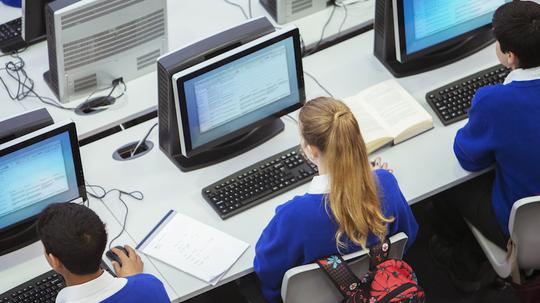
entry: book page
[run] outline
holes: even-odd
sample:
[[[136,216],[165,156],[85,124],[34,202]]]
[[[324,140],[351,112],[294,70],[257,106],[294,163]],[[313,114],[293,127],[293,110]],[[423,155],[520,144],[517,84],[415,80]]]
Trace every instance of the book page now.
[[[248,248],[249,244],[239,240],[229,235],[180,213],[175,213],[173,218],[162,228],[152,236],[148,243],[141,250],[143,253],[162,261],[200,279],[213,285],[217,283]]]
[[[390,142],[393,137],[381,124],[376,118],[372,116],[363,104],[365,101],[361,98],[356,97],[358,96],[354,96],[343,99],[344,102],[351,110],[358,122],[362,136],[368,148],[368,152],[372,152],[386,143]]]
[[[428,125],[432,125],[432,117],[413,97],[394,80],[392,79],[373,86],[359,93],[365,101],[365,105],[368,111],[381,120],[384,127],[390,132],[393,137],[397,137],[408,130],[419,124],[424,124],[424,122],[429,121]],[[432,128],[430,126],[426,129]]]

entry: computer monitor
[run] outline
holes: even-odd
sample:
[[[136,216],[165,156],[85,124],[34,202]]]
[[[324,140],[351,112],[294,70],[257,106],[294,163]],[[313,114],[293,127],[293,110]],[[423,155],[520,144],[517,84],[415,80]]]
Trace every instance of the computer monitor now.
[[[166,75],[171,78],[158,81],[171,81],[173,94],[171,99],[162,103],[172,103],[174,107],[175,120],[164,121],[161,113],[166,110],[160,100],[159,112],[160,120],[160,147],[180,169],[186,171],[206,166],[227,159],[261,144],[283,130],[284,126],[280,117],[301,107],[305,101],[305,94],[301,56],[299,30],[293,26],[279,30],[270,32],[261,37],[236,47],[191,66]],[[162,123],[174,123],[176,127],[162,130]],[[171,148],[171,144],[178,144],[176,149]],[[157,61],[159,65],[163,58]]]
[[[23,40],[27,42],[35,42],[47,39],[46,38],[45,17],[45,5],[53,0],[22,0],[22,12],[21,33]]]
[[[74,123],[70,121],[49,126],[4,144],[0,145],[0,255],[10,252],[37,240],[35,228],[35,221],[39,213],[47,206],[52,203],[83,201],[87,199],[76,131]]]
[[[428,0],[377,0],[376,5],[375,32],[375,54],[395,76],[404,76],[433,69],[450,63],[476,52],[491,43],[494,39],[491,30],[491,22],[493,14],[498,7],[511,0],[464,0],[450,1]]]

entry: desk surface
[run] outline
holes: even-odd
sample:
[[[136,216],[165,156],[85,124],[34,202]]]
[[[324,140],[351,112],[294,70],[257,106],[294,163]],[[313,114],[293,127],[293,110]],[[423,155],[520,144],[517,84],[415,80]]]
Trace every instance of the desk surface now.
[[[250,247],[223,279],[222,283],[235,279],[253,271],[254,246],[261,232],[273,215],[276,207],[296,195],[303,194],[307,188],[306,184],[224,221],[219,218],[203,199],[200,192],[203,187],[250,164],[298,144],[297,125],[290,119],[284,117],[285,131],[269,141],[254,149],[227,161],[196,171],[184,173],[177,169],[157,147],[143,157],[127,162],[119,162],[112,159],[111,155],[116,147],[140,139],[155,121],[150,121],[81,148],[87,180],[106,186],[117,186],[131,190],[140,190],[146,195],[142,203],[130,203],[130,217],[126,229],[134,242],[139,242],[159,219],[170,209],[174,209],[249,243]],[[453,80],[497,63],[492,48],[488,47],[480,52],[456,63],[434,71],[397,80],[433,115],[435,128],[396,146],[383,148],[375,154],[383,157],[393,169],[406,199],[412,204],[474,176],[461,168],[453,155],[452,146],[455,133],[466,121],[443,127],[424,100],[424,94],[428,91]],[[312,74],[338,98],[349,96],[369,86],[391,78],[391,74],[371,55],[373,35],[372,31],[315,54],[304,59],[304,69]],[[178,295],[175,301],[182,301],[208,290],[210,286],[184,273],[158,261],[153,262]],[[308,99],[323,94],[310,78],[305,77]],[[121,203],[110,201],[110,209],[118,220],[124,213]],[[148,138],[157,145],[157,131]]]
[[[0,118],[10,116],[25,110],[45,106],[56,121],[71,119],[76,122],[78,131],[79,139],[84,139],[101,132],[156,110],[157,106],[157,78],[156,71],[127,82],[127,92],[114,106],[103,112],[94,115],[80,116],[71,111],[67,111],[43,104],[35,98],[27,98],[22,101],[11,101],[2,87],[0,91],[0,98],[3,104],[0,113]],[[169,49],[174,50],[207,36],[244,21],[244,18],[239,9],[221,0],[168,0],[168,31]],[[41,95],[55,99],[54,95],[43,80],[43,73],[48,70],[47,43],[42,42],[26,49],[20,56],[27,63],[26,70],[30,78],[35,81],[35,91]],[[294,22],[300,29],[305,43],[309,44],[317,42],[323,27],[331,11],[330,7],[325,10],[300,19]],[[373,0],[367,0],[348,6],[348,18],[342,29],[344,30],[373,18]],[[342,8],[336,8],[334,15],[327,28],[325,37],[337,33],[344,16]],[[20,17],[20,9],[12,8],[0,3],[0,23]],[[264,15],[272,19],[257,0],[252,0],[253,17]],[[82,102],[83,98],[64,104],[69,107],[73,107]],[[13,59],[7,56],[0,58],[0,66]],[[16,90],[15,82],[10,80],[9,85],[12,91]],[[247,11],[247,0],[244,6]]]

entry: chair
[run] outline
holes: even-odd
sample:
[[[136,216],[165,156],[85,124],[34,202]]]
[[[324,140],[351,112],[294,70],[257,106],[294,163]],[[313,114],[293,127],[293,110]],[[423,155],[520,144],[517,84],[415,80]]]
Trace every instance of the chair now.
[[[531,196],[519,200],[514,203],[510,214],[509,223],[510,238],[517,246],[517,260],[520,269],[529,270],[540,268],[540,196]],[[506,278],[510,276],[511,272],[511,265],[507,257],[507,251],[502,249],[482,235],[480,231],[467,221],[467,223],[490,263],[499,277]]]
[[[295,267],[290,269],[286,272],[282,281],[281,295],[284,303],[303,303],[307,302],[314,303],[337,303],[342,301],[343,297],[340,292],[336,289],[333,283],[319,267],[317,263],[312,263]],[[368,250],[362,250],[357,252],[343,256],[355,274],[360,277],[367,273],[369,266]],[[398,259],[402,259],[406,243],[408,238],[405,233],[399,233],[390,237],[391,248],[390,246],[389,258]]]

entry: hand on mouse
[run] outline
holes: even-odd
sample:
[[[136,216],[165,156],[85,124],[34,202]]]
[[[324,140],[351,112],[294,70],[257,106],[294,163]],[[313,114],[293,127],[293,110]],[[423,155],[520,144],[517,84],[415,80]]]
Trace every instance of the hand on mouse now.
[[[122,250],[115,248],[110,249],[119,257],[122,266],[117,262],[113,261],[112,264],[114,270],[118,277],[124,277],[131,276],[137,274],[142,273],[144,264],[140,257],[133,248],[128,245],[124,245],[125,249],[127,250],[129,255],[126,255]]]

